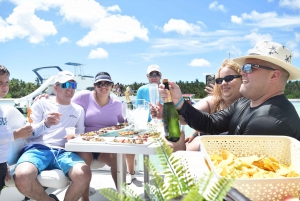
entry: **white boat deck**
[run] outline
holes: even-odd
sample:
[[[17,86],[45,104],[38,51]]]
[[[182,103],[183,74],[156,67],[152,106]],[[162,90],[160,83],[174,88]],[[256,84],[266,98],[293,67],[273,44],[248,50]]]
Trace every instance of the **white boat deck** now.
[[[104,170],[93,170],[92,175],[92,179],[90,185],[91,187],[95,188],[96,192],[96,193],[90,196],[90,201],[108,201],[108,199],[103,196],[98,192],[102,188],[108,188],[116,190],[113,180],[111,176],[110,171]],[[10,187],[3,189],[1,194],[0,197],[0,201],[21,201],[25,198],[24,197],[15,187]],[[136,178],[130,186],[134,191],[136,193],[144,197],[143,179],[143,172],[138,172],[140,173],[136,173]],[[55,194],[58,198],[61,201],[63,201],[64,196],[67,188],[63,189],[55,189],[49,188],[45,191],[49,194]]]

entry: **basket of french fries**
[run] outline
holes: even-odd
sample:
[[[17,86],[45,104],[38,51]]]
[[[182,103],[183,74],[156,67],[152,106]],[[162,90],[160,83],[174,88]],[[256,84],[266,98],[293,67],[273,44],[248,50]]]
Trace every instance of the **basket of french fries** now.
[[[200,142],[201,150],[204,154],[206,163],[209,169],[213,171],[217,178],[223,177],[235,179],[233,186],[250,199],[254,201],[271,201],[284,200],[284,198],[289,196],[296,197],[300,197],[300,142],[294,138],[282,136],[255,136],[219,135],[215,136],[209,135],[200,137]]]

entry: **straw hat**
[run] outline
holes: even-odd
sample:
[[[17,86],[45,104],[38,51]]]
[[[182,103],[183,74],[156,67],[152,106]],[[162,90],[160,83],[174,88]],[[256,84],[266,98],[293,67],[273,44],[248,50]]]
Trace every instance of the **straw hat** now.
[[[249,55],[233,59],[233,61],[241,65],[245,64],[245,60],[249,58],[259,59],[265,61],[275,64],[286,70],[289,74],[289,79],[287,80],[295,80],[300,79],[300,69],[292,65],[291,66],[292,60],[292,55],[291,51],[281,44],[269,41],[262,41],[257,43]]]

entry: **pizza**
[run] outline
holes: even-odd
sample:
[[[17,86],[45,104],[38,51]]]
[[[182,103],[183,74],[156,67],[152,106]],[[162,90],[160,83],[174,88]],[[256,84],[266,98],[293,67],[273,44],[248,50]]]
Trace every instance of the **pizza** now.
[[[85,136],[87,137],[83,137],[82,140],[86,141],[95,142],[104,142],[105,140],[105,139],[101,137],[89,136]]]
[[[138,132],[133,130],[130,130],[126,131],[121,131],[117,133],[122,136],[131,135],[138,134]]]
[[[106,132],[98,131],[91,131],[89,132],[85,132],[87,133],[78,134],[81,136],[91,136],[102,135]]]
[[[107,127],[105,127],[98,130],[101,131],[105,132],[119,130],[124,128],[130,125],[127,124],[129,123],[123,123],[118,125]]]
[[[134,144],[143,144],[143,140],[139,138],[126,138],[122,139],[120,138],[116,138],[112,141],[118,143]]]

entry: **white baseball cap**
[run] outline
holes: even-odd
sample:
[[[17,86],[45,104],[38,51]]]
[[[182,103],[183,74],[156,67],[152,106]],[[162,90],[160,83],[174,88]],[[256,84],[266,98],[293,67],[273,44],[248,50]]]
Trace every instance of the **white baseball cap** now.
[[[64,83],[70,80],[75,80],[75,77],[73,73],[69,71],[65,70],[64,71],[60,71],[56,76],[54,81],[56,82],[54,83]]]
[[[156,71],[160,73],[161,73],[160,68],[158,65],[154,64],[153,64],[149,66],[147,70],[147,74],[151,73],[152,71]]]

